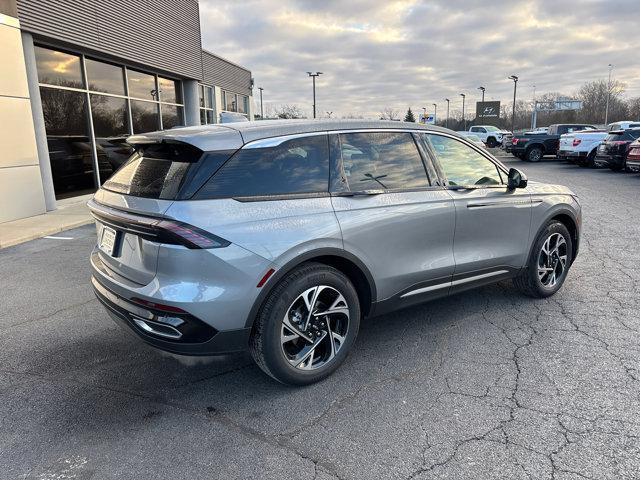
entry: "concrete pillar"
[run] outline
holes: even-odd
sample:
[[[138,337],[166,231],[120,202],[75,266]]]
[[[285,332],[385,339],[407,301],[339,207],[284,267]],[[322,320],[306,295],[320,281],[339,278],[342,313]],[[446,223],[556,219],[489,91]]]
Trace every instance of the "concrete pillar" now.
[[[44,193],[44,198],[47,211],[51,211],[57,208],[48,148],[45,125],[39,87],[33,39],[31,34],[22,31],[22,40],[29,93],[31,101],[31,111],[32,115],[42,182]]]
[[[0,58],[2,62],[2,73],[0,77],[0,145],[2,149],[0,156],[0,223],[44,213],[45,204],[33,123],[31,109],[19,22],[16,16],[15,2],[1,2],[0,7]]]
[[[220,123],[220,114],[224,109],[222,94],[222,88],[215,86],[213,87],[214,93],[214,103],[215,107],[214,112],[214,119],[215,123]]]
[[[199,101],[198,80],[185,80],[182,82],[183,88],[185,119],[185,126],[193,126],[200,125]]]

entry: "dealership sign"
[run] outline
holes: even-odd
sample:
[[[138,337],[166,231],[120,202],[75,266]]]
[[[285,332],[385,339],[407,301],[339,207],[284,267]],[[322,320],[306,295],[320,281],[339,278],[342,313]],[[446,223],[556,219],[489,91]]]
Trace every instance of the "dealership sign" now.
[[[476,118],[492,118],[496,119],[499,118],[500,112],[500,101],[489,101],[485,102],[476,102]]]
[[[435,124],[436,120],[435,114],[420,114],[419,117],[419,123],[428,124]]]

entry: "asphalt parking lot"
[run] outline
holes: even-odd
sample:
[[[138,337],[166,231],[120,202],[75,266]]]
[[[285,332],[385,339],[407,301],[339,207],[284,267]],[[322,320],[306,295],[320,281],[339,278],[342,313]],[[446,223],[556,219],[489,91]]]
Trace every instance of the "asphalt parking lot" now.
[[[640,209],[640,176],[584,169],[549,159],[535,165],[505,157],[506,164],[524,169],[530,179],[569,185],[580,195],[585,213],[581,251],[562,291],[548,300],[534,300],[521,296],[508,282],[363,322],[355,350],[343,366],[328,380],[304,389],[281,386],[264,375],[246,355],[207,359],[178,358],[152,350],[124,332],[108,318],[90,290],[88,256],[95,238],[90,226],[56,235],[70,239],[42,239],[0,251],[0,477],[13,479],[110,478],[248,478],[343,479],[400,478],[619,479],[640,477]]]

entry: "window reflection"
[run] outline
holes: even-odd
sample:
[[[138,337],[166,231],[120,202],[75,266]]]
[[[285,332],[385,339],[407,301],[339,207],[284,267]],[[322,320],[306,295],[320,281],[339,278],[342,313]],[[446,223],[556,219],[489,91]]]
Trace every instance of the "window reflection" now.
[[[36,46],[35,51],[36,62],[38,74],[38,79],[40,83],[76,88],[82,88],[84,87],[79,56],[69,54],[42,47]]]
[[[154,103],[135,100],[131,100],[131,111],[133,126],[133,133],[143,133],[158,130],[159,128],[159,121],[158,104]]]
[[[425,135],[430,143],[441,165],[448,180],[451,185],[475,186],[482,185],[501,185],[502,181],[496,165],[488,159],[460,141],[453,138],[430,134]]]
[[[125,95],[123,68],[113,65],[86,58],[86,68],[89,90],[121,95]]]
[[[178,89],[179,91],[178,83],[176,81],[160,77],[158,77],[158,80],[160,92],[160,98],[162,102],[174,103],[178,103],[180,99]]]
[[[344,173],[351,191],[357,191],[371,189],[407,189],[425,187],[429,186],[428,180],[418,149],[410,133],[357,133],[341,135],[341,145]]]
[[[133,151],[131,147],[126,143],[126,139],[129,134],[128,118],[126,100],[121,98],[91,94],[90,99],[96,144],[96,148],[99,156],[104,156],[112,171],[116,170],[129,158]],[[101,181],[104,182],[107,178],[101,174]]]
[[[44,87],[40,90],[55,193],[58,199],[64,197],[89,193],[95,189],[94,166],[91,144],[87,124],[86,97],[84,93]],[[108,176],[111,172],[104,161],[100,167],[106,167],[104,173]]]
[[[127,71],[129,91],[129,96],[137,98],[151,100],[158,100],[158,94],[155,82],[155,76],[133,70],[128,69]]]
[[[177,126],[182,125],[182,121],[181,108],[171,105],[161,104],[162,118],[162,122],[164,130],[172,128]]]

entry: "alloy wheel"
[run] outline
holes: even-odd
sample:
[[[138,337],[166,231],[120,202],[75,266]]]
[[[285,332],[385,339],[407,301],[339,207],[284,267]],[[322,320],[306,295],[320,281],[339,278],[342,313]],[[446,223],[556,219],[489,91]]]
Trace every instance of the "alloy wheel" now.
[[[567,266],[567,243],[563,235],[559,233],[552,233],[544,242],[538,256],[538,277],[540,281],[545,287],[552,288],[560,281],[566,270]]]
[[[325,285],[318,285],[306,290],[295,299],[288,309],[282,321],[281,334],[281,340],[282,350],[288,362],[296,368],[303,370],[313,370],[323,367],[333,360],[345,342],[349,324],[349,307],[342,293],[333,287]]]

